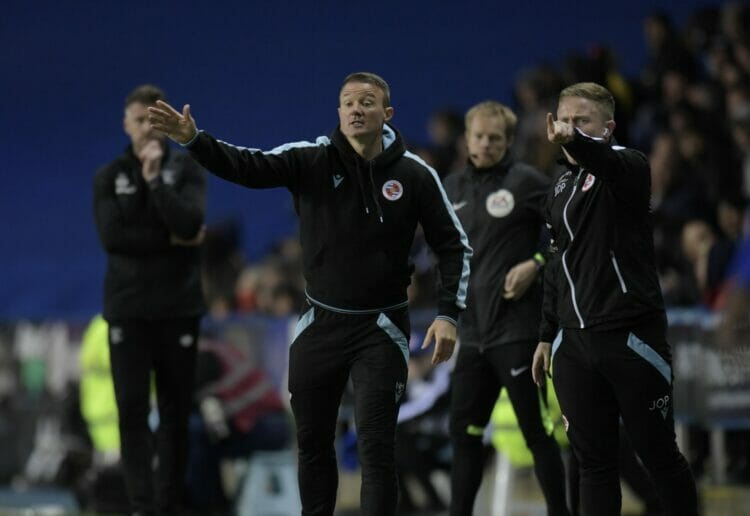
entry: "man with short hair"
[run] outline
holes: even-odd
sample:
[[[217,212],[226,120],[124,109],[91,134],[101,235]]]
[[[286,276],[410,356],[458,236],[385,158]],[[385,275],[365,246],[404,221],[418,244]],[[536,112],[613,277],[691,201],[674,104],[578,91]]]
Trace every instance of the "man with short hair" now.
[[[595,83],[577,83],[560,92],[556,121],[550,112],[546,117],[549,142],[560,144],[568,167],[548,193],[546,215],[552,238],[549,263],[545,272],[543,314],[539,343],[534,358],[533,372],[535,381],[541,385],[554,357],[554,382],[568,436],[580,464],[580,502],[583,515],[607,516],[620,514],[621,496],[618,469],[618,425],[621,418],[635,450],[652,476],[668,515],[692,516],[697,514],[697,492],[689,466],[676,446],[673,415],[671,353],[666,337],[666,318],[655,265],[650,204],[650,173],[647,159],[641,152],[617,145],[612,137],[615,128],[613,96],[607,89]]]
[[[304,516],[333,514],[338,480],[334,441],[338,408],[348,377],[353,380],[359,457],[362,467],[361,515],[384,516],[395,514],[397,495],[394,453],[396,419],[407,378],[409,326],[406,291],[412,270],[408,257],[417,224],[422,224],[427,241],[438,257],[441,284],[437,315],[426,335],[423,347],[436,340],[433,363],[443,362],[452,356],[457,315],[465,306],[471,249],[435,172],[418,157],[406,151],[400,134],[388,123],[394,115],[387,83],[375,74],[365,72],[348,75],[339,92],[339,125],[330,137],[321,136],[314,142],[289,143],[267,152],[236,147],[217,140],[197,128],[186,104],[181,114],[164,102],[149,110],[152,125],[189,149],[193,156],[215,175],[251,188],[285,187],[291,191],[299,218],[307,301],[290,349],[289,382],[292,409],[296,418],[299,455],[299,480]]]
[[[547,400],[531,380],[531,365],[536,344],[541,305],[541,286],[536,276],[544,263],[539,247],[544,222],[543,215],[544,200],[549,182],[539,171],[512,158],[510,148],[515,134],[516,116],[507,106],[495,101],[485,101],[474,106],[466,114],[466,137],[469,159],[465,170],[447,177],[444,186],[474,249],[466,310],[462,313],[459,326],[460,346],[452,381],[451,418],[451,437],[454,453],[451,475],[451,516],[471,515],[483,472],[483,433],[502,388],[506,389],[528,447],[533,454],[535,472],[545,497],[549,514],[567,516],[563,465],[557,443],[543,422],[540,399]]]
[[[108,258],[104,297],[104,317],[109,325],[109,342],[112,373],[119,416],[122,461],[128,494],[133,510],[140,514],[179,514],[181,509],[187,450],[188,419],[192,405],[192,389],[200,318],[205,310],[201,289],[198,245],[202,241],[205,198],[205,176],[199,166],[184,153],[171,150],[165,143],[164,136],[152,129],[147,119],[147,108],[164,99],[164,93],[154,85],[142,85],[132,91],[126,99],[123,126],[132,143],[123,154],[97,172],[94,182],[94,213],[99,236]],[[159,426],[156,435],[156,497],[154,491],[152,435],[148,424],[152,372],[159,412]]]

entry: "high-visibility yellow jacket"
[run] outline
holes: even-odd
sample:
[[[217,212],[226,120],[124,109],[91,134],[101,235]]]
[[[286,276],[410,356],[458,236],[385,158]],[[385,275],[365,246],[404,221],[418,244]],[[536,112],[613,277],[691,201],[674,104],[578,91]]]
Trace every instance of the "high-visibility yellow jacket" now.
[[[106,453],[119,452],[120,446],[120,438],[118,424],[118,415],[111,372],[108,341],[108,325],[101,315],[96,315],[89,324],[84,334],[79,357],[81,374],[80,385],[80,403],[82,415],[87,425],[95,450]]]

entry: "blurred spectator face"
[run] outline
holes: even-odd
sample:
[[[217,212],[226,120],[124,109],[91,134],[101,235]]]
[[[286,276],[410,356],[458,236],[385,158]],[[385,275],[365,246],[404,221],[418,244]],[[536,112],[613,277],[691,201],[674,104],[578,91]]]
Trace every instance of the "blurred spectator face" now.
[[[652,15],[645,18],[643,24],[643,30],[645,41],[650,50],[653,51],[660,49],[667,37],[668,33],[668,29],[660,18]]]
[[[725,200],[723,200],[718,203],[717,212],[718,223],[722,232],[731,240],[737,240],[741,236],[744,220],[744,210]]]
[[[691,263],[695,263],[707,254],[715,240],[715,236],[711,228],[706,222],[698,220],[687,222],[683,228],[681,242],[683,252],[687,260]]]
[[[739,66],[745,74],[750,73],[750,43],[744,42],[742,43],[737,43],[734,47],[734,55],[737,62]]]
[[[675,160],[675,143],[673,137],[667,133],[662,133],[655,138],[649,158],[651,171],[652,185],[652,191],[655,193],[662,193],[667,189],[672,180]]]
[[[681,133],[678,138],[680,155],[688,162],[692,162],[698,160],[704,153],[706,143],[702,135],[692,129],[688,129]]]
[[[504,118],[497,116],[488,116],[478,113],[472,120],[466,132],[467,147],[470,159],[475,167],[480,168],[490,167],[500,162],[505,155],[511,143],[506,134],[506,124]]]
[[[662,80],[662,99],[665,104],[670,105],[675,105],[686,96],[687,82],[684,76],[678,72],[674,71],[666,71]]]
[[[147,118],[147,106],[139,102],[133,102],[126,107],[123,122],[123,127],[125,132],[130,138],[133,148],[134,153],[137,155],[149,141],[154,140],[163,141],[165,136],[161,133],[153,130]]]

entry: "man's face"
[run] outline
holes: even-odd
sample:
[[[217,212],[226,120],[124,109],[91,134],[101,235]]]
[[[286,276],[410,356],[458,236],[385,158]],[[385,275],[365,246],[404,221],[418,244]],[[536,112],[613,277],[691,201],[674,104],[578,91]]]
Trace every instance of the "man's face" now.
[[[345,136],[353,138],[367,137],[380,133],[385,122],[391,119],[393,115],[393,107],[384,107],[384,92],[376,86],[367,83],[357,82],[351,82],[344,85],[340,93],[340,103],[338,109],[341,131]]]
[[[489,116],[479,113],[472,118],[466,133],[466,138],[469,157],[474,166],[478,168],[490,167],[500,162],[505,155],[511,143],[506,134],[506,122],[501,116]]]
[[[124,130],[131,140],[136,156],[142,148],[151,140],[164,141],[164,135],[152,128],[147,118],[147,106],[139,102],[135,102],[128,105],[125,109],[125,113],[123,123]]]
[[[614,121],[608,119],[599,106],[594,102],[588,99],[580,97],[563,97],[559,103],[557,113],[557,119],[562,122],[571,124],[588,136],[592,137],[608,139],[614,129]]]

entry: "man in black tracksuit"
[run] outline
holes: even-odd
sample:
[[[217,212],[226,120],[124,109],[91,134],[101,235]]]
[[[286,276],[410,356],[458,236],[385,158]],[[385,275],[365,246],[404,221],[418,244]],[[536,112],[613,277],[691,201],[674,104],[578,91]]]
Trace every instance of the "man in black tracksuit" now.
[[[201,241],[204,212],[205,178],[202,169],[183,152],[175,152],[165,145],[164,137],[153,131],[147,119],[147,107],[164,98],[162,91],[152,85],[137,87],[126,99],[124,128],[132,143],[122,155],[98,171],[94,183],[94,210],[96,226],[108,259],[105,285],[103,314],[109,325],[109,346],[121,437],[121,454],[128,494],[133,510],[141,514],[180,514],[187,452],[187,430],[192,401],[192,392],[199,321],[205,309],[201,289],[198,245]],[[152,472],[153,456],[152,436],[148,425],[152,372],[154,376],[159,414],[159,426],[156,438],[158,461],[155,497]]]
[[[359,456],[362,466],[361,508],[364,515],[386,516],[395,512],[397,497],[394,452],[396,418],[407,375],[409,326],[406,293],[412,269],[407,259],[417,223],[422,225],[428,243],[438,257],[441,284],[438,313],[425,338],[425,347],[434,338],[436,342],[433,363],[445,361],[453,354],[456,318],[465,305],[471,248],[435,173],[416,156],[406,151],[400,135],[387,122],[393,116],[388,86],[380,77],[369,73],[355,73],[346,78],[339,96],[339,126],[330,137],[320,137],[313,143],[301,142],[284,145],[268,152],[235,147],[198,131],[186,105],[181,114],[165,103],[149,111],[153,126],[186,146],[194,157],[215,175],[252,188],[286,187],[291,191],[299,218],[307,299],[306,310],[299,321],[290,351],[289,382],[292,409],[296,419],[299,454],[299,481],[304,515],[332,515],[337,491],[337,466],[333,444],[339,403],[349,375],[353,379]]]
[[[621,417],[634,447],[653,478],[668,515],[689,516],[697,514],[697,490],[688,465],[676,446],[673,417],[671,353],[666,338],[666,319],[655,266],[650,207],[650,171],[644,154],[617,145],[610,139],[614,129],[614,100],[609,91],[595,83],[578,83],[561,91],[556,120],[548,113],[548,137],[551,142],[561,144],[569,169],[558,178],[549,192],[546,217],[552,235],[551,258],[545,271],[543,319],[540,329],[540,341],[534,357],[534,379],[540,384],[554,359],[553,379],[569,438],[580,465],[581,510],[584,515],[620,515],[621,499],[618,471],[618,422]]]
[[[507,390],[526,442],[534,457],[535,471],[545,496],[550,516],[567,515],[563,466],[557,441],[546,431],[542,420],[539,391],[531,380],[531,364],[536,343],[541,310],[541,286],[536,277],[544,259],[538,249],[544,223],[543,212],[545,195],[549,185],[548,179],[530,166],[513,161],[509,150],[515,131],[516,117],[508,107],[493,101],[485,101],[471,108],[466,114],[466,136],[469,158],[466,171],[446,177],[445,188],[474,249],[466,311],[462,313],[459,326],[460,346],[452,381],[451,418],[451,436],[454,452],[451,476],[451,516],[471,515],[483,472],[483,432],[502,387]]]

